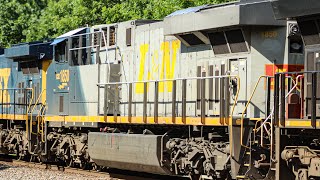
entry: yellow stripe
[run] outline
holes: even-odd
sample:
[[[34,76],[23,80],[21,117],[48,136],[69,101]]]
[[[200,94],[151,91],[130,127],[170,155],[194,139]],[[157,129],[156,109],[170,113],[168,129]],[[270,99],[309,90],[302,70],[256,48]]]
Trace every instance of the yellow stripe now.
[[[102,116],[65,116],[65,122],[104,122],[104,117]]]
[[[15,114],[17,115],[11,114],[0,114],[0,119],[9,120],[25,120],[27,119],[27,115]]]
[[[119,116],[117,118],[117,122],[115,120],[114,116],[107,116],[109,117],[103,116],[46,116],[44,121],[55,121],[59,122],[63,121],[68,122],[91,122],[112,123],[129,123],[129,117]],[[172,117],[158,117],[158,124],[167,124],[184,125],[210,125],[215,126],[228,125],[226,124],[221,124],[219,117],[209,118],[205,118],[205,123],[203,124],[201,122],[201,117],[186,117],[186,123],[182,123],[182,117],[176,117],[176,121],[175,124],[172,120]],[[300,127],[311,128],[311,120],[288,119],[284,122],[286,122],[285,127],[289,128],[292,127]],[[5,120],[26,120],[28,116],[19,114],[13,115],[15,114],[0,114],[0,119]],[[145,123],[143,121],[143,117],[131,117],[131,123],[134,124],[156,124],[154,118],[155,117],[147,117],[147,122]],[[320,121],[317,121],[316,126],[320,128]],[[229,122],[232,120],[228,117],[227,121]],[[239,125],[239,121],[236,121],[236,124]],[[252,118],[254,119],[249,120],[256,120],[256,118]]]
[[[293,119],[286,119],[285,122],[285,127],[311,127],[309,128],[313,127],[311,125],[311,120],[307,120]],[[318,120],[316,123],[317,128],[318,127],[320,127],[320,123]]]
[[[46,89],[47,81],[47,75],[46,73],[49,66],[51,62],[50,60],[45,60],[47,61],[43,61],[42,64],[42,81],[41,86],[42,90]],[[42,102],[43,104],[46,100],[46,91],[44,91],[42,95],[41,103]]]
[[[129,118],[127,117],[122,116],[118,116],[116,120],[114,116],[46,116],[44,121],[55,121],[76,122],[91,122],[112,123],[129,123]],[[226,124],[221,124],[220,122],[220,118],[217,117],[213,118],[205,118],[205,123],[203,124],[201,122],[201,118],[199,117],[186,117],[186,123],[182,123],[182,117],[176,117],[176,118],[174,123],[172,117],[158,117],[158,124],[166,124],[185,125],[211,125],[215,126],[228,125]],[[156,124],[154,117],[147,117],[146,122],[146,123],[143,121],[143,117],[132,117],[131,119],[131,123],[133,124]],[[228,123],[231,119],[227,119]]]

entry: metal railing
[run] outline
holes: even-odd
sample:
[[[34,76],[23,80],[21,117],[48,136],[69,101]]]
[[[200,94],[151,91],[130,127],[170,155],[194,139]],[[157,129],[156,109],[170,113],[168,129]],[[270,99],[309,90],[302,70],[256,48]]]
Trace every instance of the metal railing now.
[[[256,135],[260,130],[261,132],[260,146],[264,146],[263,141],[264,133],[264,129],[271,137],[272,133],[273,123],[268,123],[267,121],[272,118],[274,111],[274,107],[270,113],[271,101],[271,91],[272,89],[271,84],[271,80],[275,78],[274,76],[266,76],[264,75],[259,77],[250,96],[244,109],[241,116],[241,135],[240,142],[241,146],[246,147],[244,148],[249,148],[248,146],[244,145],[243,140],[243,135],[244,117],[249,106],[256,91],[258,86],[263,78],[264,79],[266,80],[266,85],[265,96],[266,94],[265,101],[265,106],[266,104],[265,111],[265,120],[260,120],[256,121],[254,130],[254,140]],[[288,96],[293,90],[293,89],[297,88],[297,83],[293,80],[291,76],[284,77],[284,79],[286,79],[291,80],[294,85],[291,89],[287,95]],[[271,129],[271,133],[268,129],[265,125],[265,124],[269,124]],[[259,127],[258,126],[259,121],[261,123]],[[290,86],[288,82],[288,90]],[[275,90],[276,86],[274,86]],[[300,77],[296,78],[299,79]]]
[[[133,95],[133,85],[142,84],[143,90],[142,99],[143,113],[142,111],[143,122],[147,123],[147,111],[148,87],[152,82],[154,85],[154,94],[153,105],[154,109],[153,116],[156,124],[158,123],[159,111],[159,84],[165,82],[172,82],[172,90],[171,88],[172,96],[171,102],[172,110],[172,122],[175,123],[176,121],[177,99],[177,82],[181,80],[181,114],[182,122],[186,124],[187,110],[187,82],[191,80],[200,80],[200,111],[201,123],[205,125],[206,110],[205,108],[206,100],[206,81],[208,79],[219,79],[220,83],[220,98],[219,96],[220,108],[219,115],[221,124],[230,124],[225,120],[230,117],[232,118],[238,99],[240,88],[240,77],[233,75],[226,75],[224,76],[195,77],[185,78],[170,79],[156,80],[143,81],[121,82],[116,82],[102,83],[97,85],[101,88],[105,88],[105,94],[109,87],[110,90],[112,85],[115,90],[113,97],[112,97],[115,103],[114,108],[116,108],[119,104],[119,86],[123,85],[127,85],[128,90],[127,97],[128,108],[127,109],[128,121],[131,122],[133,111],[132,113]],[[231,113],[229,113],[230,101],[230,87],[229,83],[231,78],[235,78],[237,82],[237,91],[235,97],[234,102],[231,109]],[[116,109],[112,112],[116,123],[117,121],[117,117],[119,113],[119,109]],[[104,106],[107,107],[107,103],[109,97],[105,97],[106,101]]]
[[[42,105],[44,104],[40,103],[39,104],[40,99],[44,93],[45,91],[46,93],[46,89],[43,89],[39,95],[36,101],[33,106],[32,110],[28,113],[30,116],[31,117],[27,119],[30,119],[30,135],[33,134],[34,134],[32,128],[33,116],[33,112],[34,112],[36,107],[39,105],[43,106]],[[41,109],[40,110],[41,112]]]
[[[45,122],[44,115],[46,111],[47,105],[46,107],[46,102],[42,104],[38,113],[37,117],[36,117],[38,125],[38,134],[42,135],[41,136],[41,141],[44,142],[45,142],[44,130],[44,126]]]
[[[28,96],[30,91],[32,95],[33,93],[33,89],[31,88],[7,88],[5,89],[0,89],[0,106],[1,114],[14,114],[14,116],[17,114],[24,114],[30,102]],[[16,106],[21,106],[23,107],[21,111],[17,112],[17,110]],[[19,99],[20,97],[20,101]]]
[[[286,93],[285,77],[289,75],[297,75],[297,82],[300,82],[301,88],[296,90],[300,91],[301,114],[300,118],[310,119],[312,128],[316,128],[317,114],[317,104],[320,104],[316,102],[320,100],[320,97],[318,97],[320,89],[318,89],[319,82],[318,81],[318,76],[320,75],[320,71],[309,71],[307,72],[297,72],[277,73],[275,76],[275,86],[274,105],[275,103],[274,112],[274,120],[273,124],[277,125],[286,126],[285,122],[287,118],[285,113],[289,110],[286,108],[287,102],[286,104],[286,99],[291,92],[289,92],[286,96],[285,91]]]
[[[28,118],[30,114],[30,118],[26,121],[26,128],[27,138],[29,143],[28,150],[30,154],[33,154],[32,149],[31,151],[32,147],[31,144],[32,144],[31,140],[32,134],[37,135],[38,135],[38,133],[34,133],[33,130],[33,113],[35,109],[38,105],[42,105],[44,104],[40,103],[39,102],[42,96],[46,90],[47,89],[43,89],[36,100],[34,104],[31,103],[29,106],[29,107],[27,112]],[[33,101],[34,97],[33,99],[32,97],[32,103]],[[39,129],[36,131],[39,132]],[[31,109],[31,108],[33,105],[33,108]],[[32,110],[31,111],[29,111],[30,109]],[[28,126],[29,123],[29,128]],[[39,123],[38,126],[39,128]],[[33,95],[32,96],[33,98]],[[41,112],[41,109],[40,110]]]
[[[241,146],[246,147],[244,148],[249,148],[249,147],[243,144],[243,135],[244,131],[243,133],[244,121],[244,117],[246,113],[247,109],[249,106],[256,91],[258,86],[263,78],[267,79],[267,81],[268,83],[270,78],[271,80],[272,76],[260,76],[257,81],[251,94],[241,115],[241,128],[240,132],[241,132],[240,138],[240,142]],[[269,91],[268,89],[267,91]]]

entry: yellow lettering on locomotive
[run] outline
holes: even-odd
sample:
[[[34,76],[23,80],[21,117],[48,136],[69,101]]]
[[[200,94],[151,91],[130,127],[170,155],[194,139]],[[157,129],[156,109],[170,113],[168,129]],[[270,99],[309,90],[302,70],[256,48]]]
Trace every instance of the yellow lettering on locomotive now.
[[[276,31],[264,31],[266,32],[262,32],[262,34],[261,34],[263,38],[276,38],[278,36],[278,32]]]
[[[61,70],[60,72],[56,74],[56,80],[60,80],[58,81],[60,82],[58,86],[59,89],[64,89],[67,85],[68,87],[69,79],[70,81],[69,76],[69,70]]]
[[[4,100],[3,101],[3,103],[9,103],[10,101],[10,93],[6,90],[4,89],[8,89],[8,85],[9,79],[11,72],[10,68],[2,68],[4,69],[0,69],[0,90],[1,88],[3,92],[0,91],[0,101]]]
[[[151,53],[152,55],[151,59],[150,68],[148,68],[148,64],[146,61],[147,53],[149,50],[149,44],[144,44],[140,46],[140,61],[139,68],[138,81],[142,81],[146,79],[149,80],[155,80],[159,75],[159,80],[168,79],[174,79],[176,60],[177,62],[178,51],[180,47],[180,40],[175,40],[173,41],[165,41],[160,44],[160,52],[162,55],[162,59],[159,59],[159,51],[155,50]],[[167,81],[163,82],[159,82],[159,93],[168,92],[172,92],[172,88],[173,84],[172,81]],[[140,94],[143,93],[143,84],[139,82],[136,86],[136,93]],[[144,78],[146,69],[147,71],[146,78]],[[160,72],[158,71],[160,67]],[[147,89],[150,87],[148,85]]]
[[[149,45],[148,44],[144,44],[140,46],[140,65],[139,70],[138,81],[143,81],[145,65],[146,56],[149,49]],[[138,83],[137,85],[136,83],[136,93],[139,94],[143,93],[144,89],[143,89],[144,87],[142,83]]]

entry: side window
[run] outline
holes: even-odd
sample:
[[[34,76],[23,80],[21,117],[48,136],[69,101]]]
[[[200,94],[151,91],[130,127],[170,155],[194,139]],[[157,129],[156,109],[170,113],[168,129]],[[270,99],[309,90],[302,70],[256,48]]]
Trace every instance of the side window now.
[[[70,63],[69,61],[70,66],[72,66],[87,65],[91,63],[91,61],[89,57],[88,59],[88,52],[91,51],[89,47],[88,49],[87,42],[87,37],[88,39],[90,35],[89,34],[85,35],[80,34],[69,39],[71,44],[71,48],[70,50],[71,58],[69,59]],[[89,54],[90,56],[91,54],[91,53]]]
[[[60,62],[65,62],[67,61],[66,56],[66,42],[62,42],[58,44],[55,47],[55,61]]]
[[[99,33],[96,33],[100,30],[98,29],[94,29],[93,38],[94,36],[93,41],[93,45],[95,46],[99,45],[99,43],[98,40],[99,42],[98,37]]]
[[[101,47],[105,47],[107,42],[108,42],[107,38],[108,34],[108,29],[109,28],[105,27],[101,29],[103,33],[102,35],[101,33],[102,38],[101,39]]]
[[[68,40],[71,40],[71,49],[72,47],[71,54],[71,59],[70,59],[71,61],[69,62],[71,66],[76,66],[81,64],[78,60],[79,56],[78,56],[79,54],[77,50],[72,50],[78,48],[79,48],[79,38],[78,36],[76,37],[71,38]],[[69,50],[70,52],[70,49]]]
[[[116,44],[116,28],[113,26],[111,26],[109,32],[109,46],[112,46]]]

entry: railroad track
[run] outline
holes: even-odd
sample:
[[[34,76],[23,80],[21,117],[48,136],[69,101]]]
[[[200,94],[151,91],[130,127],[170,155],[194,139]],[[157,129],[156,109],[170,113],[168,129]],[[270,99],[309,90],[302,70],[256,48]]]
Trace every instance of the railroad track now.
[[[149,174],[145,174],[120,170],[115,170],[111,169],[109,172],[101,171],[100,172],[93,170],[84,170],[79,168],[63,167],[51,164],[47,164],[17,160],[13,157],[9,156],[4,156],[0,155],[0,163],[3,164],[18,167],[26,167],[46,170],[63,172],[71,174],[79,174],[79,175],[95,177],[98,179],[113,180],[153,180],[162,179],[171,180],[181,179],[183,178],[155,175]]]

